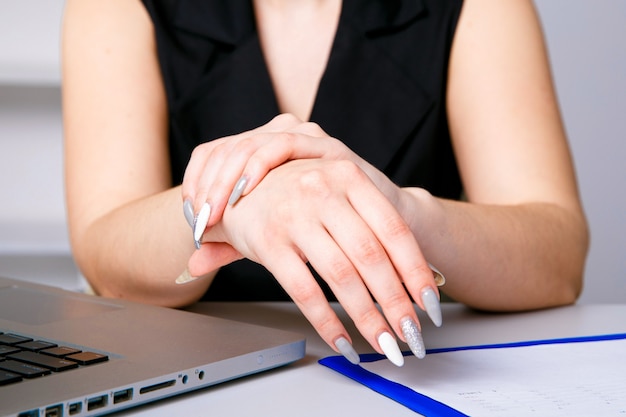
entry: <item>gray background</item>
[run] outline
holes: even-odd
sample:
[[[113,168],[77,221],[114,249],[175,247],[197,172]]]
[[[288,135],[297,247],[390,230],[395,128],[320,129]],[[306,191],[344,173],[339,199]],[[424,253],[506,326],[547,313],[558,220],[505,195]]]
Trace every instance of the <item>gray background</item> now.
[[[48,283],[78,290],[83,284],[71,260],[65,227],[62,174],[62,128],[59,87],[59,32],[63,0],[0,0],[0,202],[0,274]],[[626,302],[626,195],[623,188],[626,177],[626,61],[626,0],[537,0],[536,4],[543,22],[560,103],[577,170],[583,201],[592,231],[592,244],[586,269],[586,285],[580,302]]]

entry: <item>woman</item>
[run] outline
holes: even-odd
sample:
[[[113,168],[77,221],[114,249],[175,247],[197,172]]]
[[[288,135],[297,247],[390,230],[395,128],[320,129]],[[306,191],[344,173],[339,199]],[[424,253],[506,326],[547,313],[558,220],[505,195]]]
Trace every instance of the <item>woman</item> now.
[[[357,362],[348,334],[327,303],[330,295],[339,300],[369,344],[401,366],[402,360],[394,333],[419,357],[425,352],[413,301],[440,326],[439,293],[430,265],[436,265],[446,276],[445,294],[474,308],[496,311],[524,310],[574,303],[581,290],[588,236],[573,169],[557,105],[538,19],[530,0],[503,2],[496,0],[301,1],[240,0],[226,2],[146,0],[68,0],[66,9],[63,52],[63,93],[66,136],[67,198],[71,240],[77,263],[98,294],[178,307],[201,299],[243,299],[291,297],[328,345]]]

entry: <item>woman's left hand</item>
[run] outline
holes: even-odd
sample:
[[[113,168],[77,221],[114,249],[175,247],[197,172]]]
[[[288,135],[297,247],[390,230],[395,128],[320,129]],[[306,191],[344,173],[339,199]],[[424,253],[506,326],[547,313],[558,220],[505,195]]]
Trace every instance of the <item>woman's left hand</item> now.
[[[418,321],[412,300],[428,313],[437,325],[441,324],[437,287],[416,239],[408,225],[393,205],[360,167],[350,161],[338,161],[316,158],[288,162],[270,171],[256,189],[238,204],[225,211],[222,220],[203,235],[200,247],[189,260],[188,269],[192,276],[200,276],[215,269],[214,243],[228,244],[243,256],[266,267],[295,302],[326,342],[335,349],[341,349],[342,340],[350,341],[350,337],[330,307],[321,289],[307,268],[309,263],[327,283],[360,332],[378,352],[384,353],[398,365],[402,363],[402,357],[392,337],[394,333],[408,344],[417,356],[422,357],[424,352]],[[377,309],[372,298],[381,306],[382,314]]]

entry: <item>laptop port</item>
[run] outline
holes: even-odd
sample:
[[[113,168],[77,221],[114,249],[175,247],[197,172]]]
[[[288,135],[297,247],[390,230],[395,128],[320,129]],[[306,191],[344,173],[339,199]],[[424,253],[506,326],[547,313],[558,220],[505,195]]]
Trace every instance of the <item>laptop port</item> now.
[[[82,403],[78,402],[79,403],[73,403],[69,404],[68,409],[69,416],[79,414],[82,410]]]
[[[118,391],[113,394],[113,403],[116,404],[131,400],[133,396],[133,390],[134,389],[131,388],[119,391]]]
[[[19,413],[18,416],[19,417],[39,417],[40,415],[39,413],[39,409],[35,410],[33,410]]]
[[[107,399],[108,401],[107,395],[102,395],[100,396],[91,398],[87,400],[87,411],[90,411],[102,408],[106,406],[107,404]]]
[[[62,417],[63,413],[63,406],[61,405],[54,405],[56,406],[47,407],[45,411],[45,417]]]
[[[140,389],[140,394],[145,394],[162,389],[170,387],[175,385],[176,381],[174,380],[171,380],[167,381],[149,386],[144,387]]]

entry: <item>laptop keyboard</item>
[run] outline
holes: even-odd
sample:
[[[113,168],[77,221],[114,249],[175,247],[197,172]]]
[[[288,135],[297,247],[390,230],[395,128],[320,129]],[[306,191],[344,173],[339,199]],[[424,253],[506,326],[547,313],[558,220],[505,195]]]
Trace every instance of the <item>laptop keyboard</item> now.
[[[17,383],[27,379],[37,378],[103,362],[110,360],[108,355],[59,345],[48,341],[34,339],[13,333],[4,333],[0,330],[0,386]]]

